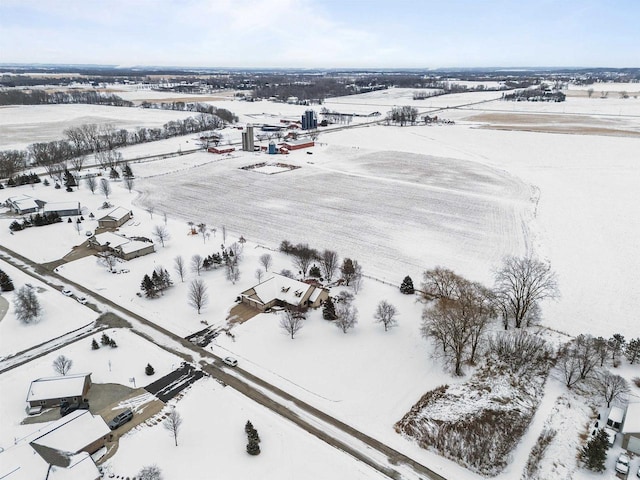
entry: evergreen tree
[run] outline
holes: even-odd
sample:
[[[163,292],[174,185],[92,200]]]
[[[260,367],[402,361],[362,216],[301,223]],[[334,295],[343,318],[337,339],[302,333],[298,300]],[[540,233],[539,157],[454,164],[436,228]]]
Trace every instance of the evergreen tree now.
[[[133,174],[132,170],[128,164],[126,164],[123,169],[123,177],[126,178],[133,178]]]
[[[77,183],[74,176],[70,173],[68,169],[64,172],[63,180],[64,184],[68,189],[72,187],[77,187]]]
[[[150,376],[154,374],[155,372],[154,368],[150,365],[152,364],[147,364],[145,371],[146,375]]]
[[[260,454],[260,448],[258,443],[250,439],[248,442],[246,449],[248,454],[255,456]]]
[[[96,350],[100,348],[100,347],[98,343],[95,339],[92,339],[92,341],[91,346],[92,350]]]
[[[245,425],[245,432],[247,435],[252,431],[255,429],[250,421],[247,421]]]
[[[117,343],[113,339],[109,339],[109,346],[112,348],[116,348],[118,347]]]
[[[415,292],[414,286],[411,277],[407,275],[402,282],[400,286],[400,292],[404,294],[414,294]]]
[[[120,178],[120,175],[115,168],[112,167],[110,171],[110,172],[109,176],[111,180],[116,180]]]
[[[13,291],[15,288],[10,277],[4,272],[0,270],[0,291],[6,292],[11,291]]]
[[[141,289],[145,294],[146,298],[154,298],[157,294],[154,281],[150,278],[148,274],[145,274],[141,284]],[[154,271],[154,275],[156,274]]]
[[[335,320],[337,317],[335,310],[335,306],[331,297],[328,297],[323,306],[323,312],[322,312],[324,320]]]
[[[101,337],[101,343],[103,346],[107,346],[110,345],[111,341],[110,337],[105,333],[103,333]]]
[[[639,338],[631,339],[628,343],[625,350],[625,355],[630,363],[630,364],[634,364],[638,360],[640,359],[640,336]]]
[[[580,453],[580,457],[588,469],[593,471],[600,472],[604,471],[607,455],[607,451],[609,447],[608,440],[608,436],[604,429],[599,429],[596,434],[592,436],[585,447],[583,447]]]
[[[322,276],[320,268],[316,265],[314,263],[309,270],[309,276],[312,277],[319,278]]]

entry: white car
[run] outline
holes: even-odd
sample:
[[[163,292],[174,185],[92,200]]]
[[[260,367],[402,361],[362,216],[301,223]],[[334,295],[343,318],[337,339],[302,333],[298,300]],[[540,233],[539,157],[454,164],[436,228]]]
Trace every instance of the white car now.
[[[624,453],[622,453],[618,458],[615,467],[616,472],[620,473],[624,475],[627,475],[629,471],[630,458]]]
[[[238,363],[236,359],[232,357],[225,357],[224,359],[223,357],[223,362],[227,365],[232,367],[236,367]]]
[[[87,298],[83,296],[81,296],[76,298],[79,303],[84,305],[85,304],[87,303]]]
[[[610,428],[606,427],[604,429],[608,437],[608,444],[610,447],[614,445],[616,437],[616,431]]]
[[[73,295],[73,293],[70,289],[66,288],[65,287],[62,291],[61,290],[62,294],[69,297]]]

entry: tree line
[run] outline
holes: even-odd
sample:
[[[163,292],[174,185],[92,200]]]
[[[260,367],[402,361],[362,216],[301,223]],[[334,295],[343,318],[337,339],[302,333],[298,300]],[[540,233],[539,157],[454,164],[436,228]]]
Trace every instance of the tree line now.
[[[234,123],[238,121],[238,117],[230,111],[223,108],[219,108],[209,104],[197,102],[184,102],[180,101],[168,102],[160,102],[156,103],[145,101],[141,105],[142,108],[153,109],[158,109],[178,111],[187,111],[207,114],[216,115],[224,121],[228,123]]]
[[[134,106],[133,102],[125,100],[114,94],[109,94],[100,92],[81,90],[75,90],[48,92],[40,89],[26,90],[9,89],[0,92],[0,105],[30,105],[53,104],[87,104],[130,107]]]

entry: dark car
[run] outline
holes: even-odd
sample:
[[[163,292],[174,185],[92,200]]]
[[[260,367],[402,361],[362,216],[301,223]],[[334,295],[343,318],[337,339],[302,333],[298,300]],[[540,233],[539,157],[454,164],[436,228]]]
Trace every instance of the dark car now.
[[[88,400],[84,399],[82,401],[74,402],[69,403],[65,401],[61,402],[60,407],[60,413],[62,417],[63,417],[74,411],[79,409],[84,410],[89,410],[89,404]]]
[[[115,416],[108,424],[108,425],[111,430],[115,430],[129,421],[133,419],[133,414],[132,410],[128,409]]]

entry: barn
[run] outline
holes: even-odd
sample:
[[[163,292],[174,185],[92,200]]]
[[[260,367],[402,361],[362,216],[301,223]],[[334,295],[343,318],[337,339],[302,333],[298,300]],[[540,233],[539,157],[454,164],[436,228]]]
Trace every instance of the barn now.
[[[294,140],[286,141],[280,145],[290,151],[295,150],[313,147],[315,144],[313,140],[306,139]]]
[[[234,147],[211,147],[207,149],[209,153],[220,154],[230,153],[236,150],[235,149]]]

